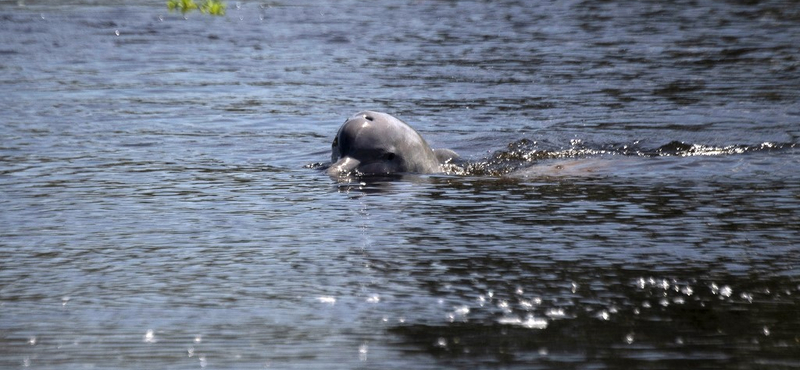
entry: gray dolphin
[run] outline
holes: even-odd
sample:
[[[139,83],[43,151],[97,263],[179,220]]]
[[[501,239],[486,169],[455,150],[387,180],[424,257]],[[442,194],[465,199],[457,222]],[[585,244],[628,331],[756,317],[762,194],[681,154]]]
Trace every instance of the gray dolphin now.
[[[351,174],[434,173],[443,172],[443,165],[459,157],[453,150],[443,149],[433,150],[417,131],[404,122],[386,113],[371,111],[362,111],[347,119],[340,128],[332,144],[331,165],[326,172],[332,176],[345,176]]]

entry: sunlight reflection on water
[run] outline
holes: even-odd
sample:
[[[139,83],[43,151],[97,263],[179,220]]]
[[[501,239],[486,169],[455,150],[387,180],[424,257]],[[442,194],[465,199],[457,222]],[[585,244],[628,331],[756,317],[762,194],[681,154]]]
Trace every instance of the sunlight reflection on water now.
[[[168,14],[161,3],[72,1],[56,4],[34,1],[0,4],[0,110],[0,189],[0,367],[67,368],[427,368],[710,368],[798,367],[798,241],[800,237],[797,74],[798,28],[793,7],[780,2],[637,4],[616,1],[539,3],[418,2],[235,4],[227,17]],[[452,148],[463,156],[449,174],[334,180],[324,174],[332,137],[344,118],[361,109],[382,109],[412,123],[434,146]]]

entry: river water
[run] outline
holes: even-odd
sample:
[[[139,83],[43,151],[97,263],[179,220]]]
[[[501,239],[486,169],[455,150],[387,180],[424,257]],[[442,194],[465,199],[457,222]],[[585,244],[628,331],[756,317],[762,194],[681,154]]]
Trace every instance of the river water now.
[[[795,1],[555,1],[354,1],[228,2],[227,16],[169,13],[163,1],[19,1],[0,2],[0,367],[51,369],[192,369],[196,368],[367,369],[505,368],[510,369],[800,369],[800,5]],[[448,174],[338,180],[325,175],[334,134],[345,118],[362,109],[384,110],[414,125],[432,145],[459,151],[463,161]]]

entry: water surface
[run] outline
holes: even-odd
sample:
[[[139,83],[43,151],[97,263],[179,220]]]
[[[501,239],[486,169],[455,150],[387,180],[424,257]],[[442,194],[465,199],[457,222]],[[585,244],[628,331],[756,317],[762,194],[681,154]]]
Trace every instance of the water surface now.
[[[795,2],[556,2],[550,3],[451,1],[230,2],[226,17],[169,13],[159,1],[100,2],[79,0],[66,2],[0,1],[0,273],[0,368],[232,368],[363,369],[519,368],[778,369],[800,367],[800,156],[796,150],[800,134],[800,9]],[[334,133],[345,118],[362,109],[384,110],[414,125],[433,146],[458,150],[465,162],[449,174],[336,181],[323,174]]]

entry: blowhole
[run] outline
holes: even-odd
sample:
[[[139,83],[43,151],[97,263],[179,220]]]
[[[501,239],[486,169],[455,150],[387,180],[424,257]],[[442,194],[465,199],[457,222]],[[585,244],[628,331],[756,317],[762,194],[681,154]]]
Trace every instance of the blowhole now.
[[[372,116],[366,115],[367,116],[363,117],[369,121],[374,121],[374,118]]]

